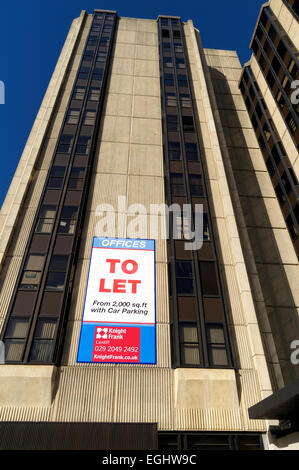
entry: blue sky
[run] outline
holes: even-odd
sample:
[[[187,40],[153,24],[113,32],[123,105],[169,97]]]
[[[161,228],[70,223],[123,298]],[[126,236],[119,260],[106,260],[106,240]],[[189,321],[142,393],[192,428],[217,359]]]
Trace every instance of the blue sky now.
[[[238,0],[183,0],[151,0],[147,2],[140,0],[127,1],[107,0],[99,2],[87,0],[52,0],[48,2],[37,0],[17,0],[13,2],[1,2],[0,11],[0,78],[5,84],[5,104],[0,106],[0,131],[1,153],[0,188],[0,207],[2,204],[41,102],[73,18],[79,16],[81,10],[85,9],[90,13],[96,8],[116,10],[120,16],[147,18],[156,19],[159,14],[180,16],[183,20],[192,19],[195,25],[200,31],[204,47],[237,50],[242,64],[250,58],[249,44],[263,0],[251,0],[245,3]]]

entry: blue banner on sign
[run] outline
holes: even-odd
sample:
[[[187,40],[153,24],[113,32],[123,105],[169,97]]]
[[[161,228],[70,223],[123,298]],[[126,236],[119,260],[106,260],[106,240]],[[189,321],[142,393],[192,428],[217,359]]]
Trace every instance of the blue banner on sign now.
[[[79,349],[78,351],[77,362],[86,362],[90,363],[99,362],[106,362],[152,364],[156,364],[156,337],[155,326],[151,325],[139,325],[115,324],[97,323],[99,324],[86,323],[82,325]],[[139,333],[131,335],[131,343],[123,334],[124,331],[129,332],[127,331]],[[101,329],[99,339],[97,340],[97,331]],[[113,334],[108,334],[111,329]],[[95,351],[97,347],[100,351]],[[98,340],[99,345],[95,344]]]
[[[155,251],[155,240],[137,239],[129,239],[113,238],[109,238],[93,237],[93,247],[104,248],[130,249],[141,250],[148,250]]]

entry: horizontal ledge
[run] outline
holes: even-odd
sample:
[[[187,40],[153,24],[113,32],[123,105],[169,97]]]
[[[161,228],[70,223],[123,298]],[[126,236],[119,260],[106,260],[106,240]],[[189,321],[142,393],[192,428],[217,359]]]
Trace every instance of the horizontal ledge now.
[[[299,404],[299,378],[283,388],[274,393],[265,399],[259,402],[255,405],[249,408],[248,412],[251,419],[291,419],[298,414]]]

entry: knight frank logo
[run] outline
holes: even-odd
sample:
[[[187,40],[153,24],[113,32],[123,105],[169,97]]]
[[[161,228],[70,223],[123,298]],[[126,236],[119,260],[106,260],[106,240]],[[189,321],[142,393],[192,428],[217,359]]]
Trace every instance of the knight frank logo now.
[[[97,327],[97,330],[96,339],[107,339],[108,337],[108,328],[103,328]]]

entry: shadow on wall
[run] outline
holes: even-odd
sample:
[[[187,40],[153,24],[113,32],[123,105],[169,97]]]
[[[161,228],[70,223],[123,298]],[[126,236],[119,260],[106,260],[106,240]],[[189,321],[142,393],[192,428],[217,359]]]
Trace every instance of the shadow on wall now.
[[[293,287],[296,283],[297,271],[297,265],[283,262],[281,255],[282,246],[278,246],[278,242],[274,235],[278,231],[289,236],[286,226],[273,231],[268,214],[267,207],[276,213],[280,208],[273,195],[263,196],[260,188],[263,181],[268,185],[272,184],[260,151],[248,150],[245,137],[229,84],[224,74],[215,68],[209,67],[210,72],[219,112],[219,117],[223,130],[235,182],[238,192],[244,219],[252,250],[257,273],[252,272],[252,269],[248,271],[257,313],[259,310],[258,301],[264,300],[273,337],[276,351],[270,350],[266,335],[262,334],[268,363],[272,365],[277,354],[285,384],[289,383],[299,377],[299,366],[291,363],[290,357],[293,351],[290,347],[292,341],[299,340],[299,324],[294,287],[292,292],[286,271],[289,277],[293,276]],[[247,249],[241,236],[243,252],[247,268],[253,264]],[[254,281],[257,275],[261,287],[263,299],[262,299]],[[252,162],[253,158],[262,160],[258,164],[259,171],[255,171]],[[259,314],[259,324],[262,332],[267,331]],[[270,367],[272,375],[272,383],[274,376],[274,366]],[[273,388],[278,388],[274,378]]]

